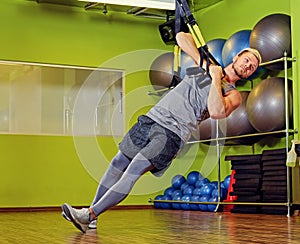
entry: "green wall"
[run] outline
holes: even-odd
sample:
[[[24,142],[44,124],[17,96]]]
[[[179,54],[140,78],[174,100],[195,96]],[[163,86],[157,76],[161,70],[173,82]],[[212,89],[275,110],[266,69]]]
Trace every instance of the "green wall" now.
[[[3,0],[0,8],[1,12],[0,18],[2,25],[2,30],[0,44],[0,59],[22,61],[97,67],[103,67],[123,69],[131,74],[126,77],[126,91],[130,91],[137,87],[149,86],[148,76],[143,70],[146,65],[148,68],[154,57],[141,65],[139,60],[129,60],[125,57],[135,58],[134,52],[149,49],[169,49],[161,40],[158,30],[158,26],[163,20],[134,17],[125,13],[116,13],[109,11],[107,15],[103,15],[101,11],[86,11],[80,8],[38,3],[34,1],[14,0]],[[80,160],[72,137],[62,136],[13,135],[0,135],[1,153],[1,166],[0,177],[2,183],[0,189],[0,207],[54,206],[58,206],[65,201],[70,202],[75,205],[88,205],[91,201],[97,186],[97,180],[90,176]],[[104,169],[117,150],[115,138],[105,138],[98,138],[103,154],[101,158]],[[115,64],[113,58],[124,55],[121,65],[118,59]],[[138,63],[142,68],[131,67]],[[136,199],[128,201],[132,204],[136,203]],[[147,102],[153,104],[152,99]]]
[[[299,99],[300,93],[300,79],[299,75],[300,65],[299,61],[300,45],[299,46],[300,40],[300,35],[299,31],[295,31],[299,29],[300,21],[300,5],[299,1],[295,0],[291,0],[291,12],[292,20],[291,24],[293,32],[292,33],[292,40],[293,46],[292,44],[293,51],[292,49],[293,54],[292,56],[296,58],[297,62],[293,62],[293,92],[294,90],[293,98],[293,102],[294,124],[294,128],[298,128],[299,130],[300,124],[300,114],[299,110],[300,106],[300,97]],[[295,135],[295,139],[300,139],[299,134],[300,133],[296,134]]]
[[[234,33],[240,30],[251,30],[258,21],[265,16],[274,13],[279,13],[290,14],[290,1],[272,0],[263,0],[258,2],[254,0],[246,1],[248,0],[241,0],[237,2],[228,0],[223,0],[217,4],[210,7],[202,11],[198,11],[197,15],[197,21],[203,33],[202,33],[206,41],[215,38],[223,38],[227,39]]]
[[[141,49],[162,49],[166,46],[160,41],[157,26],[161,21],[157,20],[143,19],[130,16],[125,13],[116,13],[110,12],[106,15],[102,14],[101,11],[86,11],[80,8],[41,3],[39,4],[35,1],[13,0],[3,0],[1,8],[2,31],[1,40],[1,58],[3,59],[65,64],[73,64],[85,66],[97,66],[111,58],[124,53]]]
[[[171,50],[171,47],[163,44],[158,33],[158,25],[164,21],[129,16],[125,13],[117,13],[109,12],[106,17],[101,12],[87,11],[83,9],[37,3],[33,1],[15,0],[2,0],[0,20],[3,25],[0,42],[0,59],[98,67],[103,66],[110,68],[124,69],[128,73],[125,84],[126,98],[126,128],[132,125],[139,114],[146,111],[156,102],[158,98],[145,95],[151,87],[145,67],[149,67],[154,57],[162,50]],[[81,161],[73,137],[61,136],[14,135],[0,135],[1,160],[0,167],[1,184],[0,189],[0,207],[20,207],[57,206],[66,201],[74,205],[88,205],[91,201],[97,186],[97,180],[90,176]],[[257,0],[246,0],[235,1],[225,0],[216,5],[200,11],[195,14],[203,35],[206,40],[220,37],[227,38],[233,33],[242,29],[251,29],[257,21],[266,15],[277,12],[290,14],[291,6],[295,7],[292,13],[292,25],[294,29],[300,24],[299,15],[299,7],[295,0],[288,1],[272,0],[262,0],[257,8]],[[209,176],[214,180],[216,176],[215,166],[216,162],[216,154],[208,146],[195,144],[187,146],[174,162],[166,175],[161,178],[156,178],[148,174],[140,180],[133,190],[133,194],[126,199],[123,204],[147,204],[148,197],[153,197],[167,187],[170,183],[171,177],[179,173],[185,174],[189,171],[195,169],[203,169],[207,172],[212,172]],[[109,161],[117,150],[116,144],[120,138],[101,137],[96,140],[102,150],[99,163],[105,169]],[[225,147],[223,154],[253,153],[253,147]],[[222,178],[230,171],[229,164],[225,162],[222,165]],[[274,146],[266,142],[254,149],[258,152],[261,148]],[[299,34],[293,31],[293,43],[299,43]],[[293,46],[293,55],[297,56],[299,51],[297,46]],[[294,101],[294,106],[298,109],[299,101],[298,97]],[[296,116],[295,121],[299,125],[299,113],[295,112]],[[293,72],[294,79],[298,81],[298,72]],[[93,158],[93,153],[87,148],[87,154]],[[294,90],[299,92],[299,86],[294,84]],[[86,141],[95,139],[86,137]],[[299,69],[297,62],[294,68]],[[97,161],[98,156],[91,160]]]

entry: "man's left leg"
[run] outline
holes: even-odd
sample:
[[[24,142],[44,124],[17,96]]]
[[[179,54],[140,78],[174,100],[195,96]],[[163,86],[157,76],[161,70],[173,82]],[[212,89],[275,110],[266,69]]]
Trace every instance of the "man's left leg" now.
[[[142,155],[143,154],[138,153],[133,159],[120,179],[109,189],[106,192],[95,204],[88,209],[82,209],[78,210],[73,208],[67,204],[63,204],[62,209],[68,216],[76,227],[85,233],[88,226],[93,219],[98,216],[105,211],[112,207],[116,205],[126,198],[137,180],[145,173],[153,169],[154,167],[149,160]]]

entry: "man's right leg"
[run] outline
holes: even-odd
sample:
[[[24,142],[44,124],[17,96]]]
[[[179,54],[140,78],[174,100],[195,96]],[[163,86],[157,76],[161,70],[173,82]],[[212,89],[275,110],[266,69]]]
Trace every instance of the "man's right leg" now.
[[[91,213],[96,217],[105,211],[116,205],[122,201],[127,197],[137,180],[144,174],[149,171],[153,169],[154,167],[151,162],[140,153],[138,153],[133,159],[128,167],[118,182],[111,187],[103,196],[99,201],[92,206],[90,208]]]
[[[136,181],[145,173],[155,168],[149,160],[139,153],[134,158],[118,182],[113,185],[100,199],[98,202],[89,208],[76,209],[72,207],[66,203],[61,206],[64,212],[78,229],[85,233],[90,223],[100,214],[119,203],[128,195]]]
[[[111,186],[112,186],[121,178],[123,174],[130,162],[130,160],[123,154],[119,151],[116,155],[112,160],[107,170],[103,176],[99,184],[93,201],[91,205],[92,206],[101,199],[101,198]],[[97,226],[97,218],[90,223],[88,227],[91,229],[95,229]],[[65,219],[69,221],[72,221],[64,211],[63,210],[62,214]]]
[[[98,186],[95,197],[91,205],[92,206],[101,199],[101,198],[111,186],[112,186],[120,179],[130,162],[130,161],[120,150],[112,160],[106,172],[103,176]],[[97,219],[95,219],[89,224],[89,228],[92,229],[96,229],[97,227]]]

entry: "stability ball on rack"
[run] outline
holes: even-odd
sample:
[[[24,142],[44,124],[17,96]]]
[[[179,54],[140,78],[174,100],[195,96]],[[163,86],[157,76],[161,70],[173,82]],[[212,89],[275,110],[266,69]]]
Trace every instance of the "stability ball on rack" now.
[[[222,50],[222,58],[224,66],[226,66],[230,64],[233,60],[233,59],[242,49],[251,47],[250,46],[250,38],[251,30],[242,30],[236,32],[229,37],[225,43]]]
[[[198,140],[204,140],[211,139],[211,136],[214,135],[215,131],[215,126],[214,128],[215,123],[213,119],[209,118],[203,121],[199,124],[198,129],[199,134],[193,136]]]
[[[174,57],[174,53],[172,52],[166,52],[168,53],[164,53],[156,58],[152,63],[150,67],[149,75],[150,81],[154,88],[155,89],[160,89],[168,87],[171,85],[172,80],[174,72],[173,73],[174,67],[173,69]],[[183,79],[186,73],[186,69],[195,65],[195,63],[191,57],[182,51],[180,57],[180,70],[181,68],[180,74],[180,78]]]
[[[222,58],[222,53],[223,47],[226,41],[226,39],[218,38],[210,40],[206,43],[208,50],[216,60],[223,68],[224,66]]]
[[[272,77],[264,80],[257,84],[249,94],[246,105],[246,111],[248,115],[249,120],[251,124],[257,131],[262,132],[268,132],[285,128],[285,95],[284,78],[276,77]],[[288,97],[290,102],[292,98],[291,91],[289,88]],[[289,111],[289,115],[291,115],[291,111]],[[288,103],[291,104],[291,102]]]
[[[254,27],[251,33],[250,38],[250,46],[257,49],[260,53],[262,57],[263,62],[267,62],[273,60],[283,57],[285,51],[287,51],[287,55],[290,56],[291,54],[291,35],[290,20],[290,16],[285,14],[271,14],[261,19]],[[283,70],[283,62],[280,63],[272,64],[265,66],[267,69],[274,70]]]
[[[240,93],[242,97],[242,101],[241,105],[230,114],[226,119],[226,127],[227,131],[226,136],[234,136],[246,134],[253,133],[256,131],[249,121],[248,116],[246,112],[246,104],[248,96],[250,92],[248,91],[241,91]]]
[[[173,60],[174,56],[173,52],[167,52],[157,57],[152,63],[150,68],[149,75],[150,81],[153,86],[154,89],[161,89],[169,86],[171,83],[173,75]]]

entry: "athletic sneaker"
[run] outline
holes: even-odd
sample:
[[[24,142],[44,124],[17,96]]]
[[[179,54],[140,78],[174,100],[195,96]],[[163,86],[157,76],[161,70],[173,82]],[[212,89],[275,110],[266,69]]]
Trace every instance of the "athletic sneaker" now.
[[[88,228],[91,229],[96,229],[97,227],[97,219],[93,220],[92,220],[89,225]],[[66,215],[63,210],[62,212],[62,216],[67,220],[71,222],[71,221]]]
[[[73,208],[66,203],[62,205],[62,209],[67,218],[74,224],[74,226],[84,233],[86,233],[88,226],[91,223],[90,218],[90,213],[88,208],[76,209]]]
[[[89,225],[88,228],[91,229],[96,229],[97,227],[97,219],[93,220],[92,220]]]

